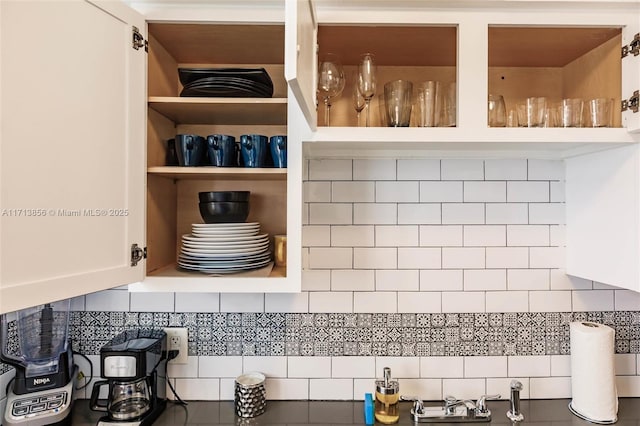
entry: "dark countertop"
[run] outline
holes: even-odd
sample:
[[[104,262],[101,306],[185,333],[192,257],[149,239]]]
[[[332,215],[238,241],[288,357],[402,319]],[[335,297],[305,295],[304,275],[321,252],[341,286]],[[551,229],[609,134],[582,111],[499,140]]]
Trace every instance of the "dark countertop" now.
[[[363,401],[267,401],[267,411],[260,416],[252,419],[244,419],[236,418],[233,411],[233,401],[191,401],[186,407],[169,403],[166,410],[154,424],[154,426],[205,425],[286,425],[291,426],[300,425],[363,425]],[[538,426],[585,426],[593,424],[572,415],[567,407],[570,399],[557,399],[553,400],[522,400],[521,406],[525,419],[523,424],[534,424]],[[618,418],[617,426],[640,426],[640,398],[619,398]],[[72,425],[77,426],[95,426],[101,415],[88,409],[88,400],[80,400],[75,402]],[[488,406],[492,413],[492,424],[501,425],[511,423],[505,415],[510,406],[508,401],[489,401]],[[401,413],[398,425],[414,425],[409,412],[412,403],[403,402],[401,406]],[[437,405],[437,403],[429,403],[426,405]],[[474,423],[480,425],[488,423]]]

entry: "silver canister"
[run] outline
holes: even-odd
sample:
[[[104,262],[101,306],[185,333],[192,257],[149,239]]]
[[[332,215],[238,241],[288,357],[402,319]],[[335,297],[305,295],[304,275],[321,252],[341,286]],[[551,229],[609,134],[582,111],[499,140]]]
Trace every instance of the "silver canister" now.
[[[266,399],[265,378],[264,374],[257,372],[249,372],[237,377],[235,381],[235,395],[234,402],[236,415],[243,418],[249,418],[258,416],[265,412],[266,408]]]

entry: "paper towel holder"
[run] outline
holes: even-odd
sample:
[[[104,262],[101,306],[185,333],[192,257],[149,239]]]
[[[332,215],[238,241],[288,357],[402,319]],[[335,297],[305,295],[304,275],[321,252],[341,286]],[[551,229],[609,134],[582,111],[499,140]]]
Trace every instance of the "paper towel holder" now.
[[[571,403],[570,404],[569,402],[568,407],[571,413],[582,419],[590,422],[596,424],[600,424],[607,425],[614,424],[618,421],[617,417],[612,420],[596,420],[589,418],[578,412],[574,410]]]

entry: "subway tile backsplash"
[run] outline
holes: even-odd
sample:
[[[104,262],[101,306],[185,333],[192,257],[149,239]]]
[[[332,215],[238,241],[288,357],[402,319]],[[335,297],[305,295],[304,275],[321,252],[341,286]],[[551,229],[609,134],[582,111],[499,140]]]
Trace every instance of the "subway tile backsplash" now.
[[[640,295],[564,274],[564,167],[561,161],[514,159],[501,160],[455,159],[317,159],[305,161],[302,294],[131,294],[120,288],[75,299],[71,330],[75,348],[97,361],[100,347],[116,333],[126,328],[178,326],[189,328],[189,359],[187,365],[172,365],[168,372],[182,399],[233,399],[233,379],[244,371],[257,370],[266,372],[268,399],[362,399],[387,365],[400,382],[401,392],[432,400],[452,394],[459,398],[477,398],[482,394],[507,394],[511,378],[523,382],[522,398],[565,398],[571,396],[569,326],[570,321],[595,321],[614,327],[618,392],[620,396],[640,396]],[[9,367],[0,365],[0,385],[10,379]],[[0,386],[0,399],[4,398],[4,386]]]

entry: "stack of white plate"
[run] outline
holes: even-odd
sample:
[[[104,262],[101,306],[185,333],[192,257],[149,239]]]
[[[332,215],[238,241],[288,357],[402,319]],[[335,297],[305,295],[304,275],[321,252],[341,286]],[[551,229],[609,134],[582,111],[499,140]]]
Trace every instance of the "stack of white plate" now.
[[[192,224],[192,234],[183,235],[180,255],[177,263],[183,269],[211,274],[225,274],[256,269],[268,265],[271,261],[271,253],[269,249],[269,239],[268,234],[260,234],[260,223],[255,222],[251,223],[234,223]]]

